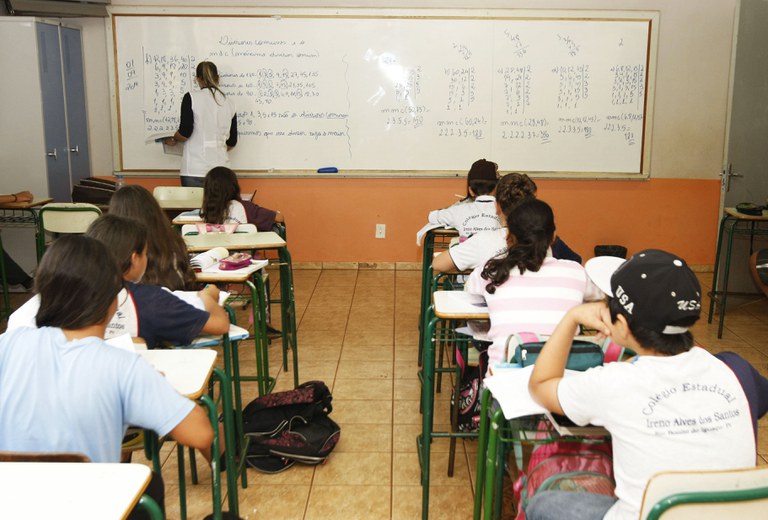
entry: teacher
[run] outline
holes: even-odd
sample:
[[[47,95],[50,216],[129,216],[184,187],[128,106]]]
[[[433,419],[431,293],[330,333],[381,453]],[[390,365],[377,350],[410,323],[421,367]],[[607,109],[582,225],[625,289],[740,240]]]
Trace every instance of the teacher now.
[[[209,61],[203,61],[196,66],[196,79],[201,91],[189,92],[183,96],[179,128],[173,136],[166,139],[165,143],[170,146],[174,146],[179,142],[185,143],[180,172],[181,186],[196,187],[203,187],[206,173],[215,166],[227,166],[229,162],[228,151],[237,144],[237,123],[234,103],[228,99],[219,87],[219,77],[216,65]]]

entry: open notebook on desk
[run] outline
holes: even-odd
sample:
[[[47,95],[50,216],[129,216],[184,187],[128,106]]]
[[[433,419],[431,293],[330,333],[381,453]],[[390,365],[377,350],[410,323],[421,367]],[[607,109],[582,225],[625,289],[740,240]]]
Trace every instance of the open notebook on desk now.
[[[532,415],[546,414],[556,431],[562,435],[588,436],[593,435],[606,435],[607,431],[601,427],[589,425],[581,427],[574,424],[567,417],[550,413],[534,401],[528,390],[528,385],[534,366],[530,365],[522,368],[505,370],[496,375],[484,378],[484,384],[491,392],[494,398],[499,404],[506,420]],[[570,377],[579,372],[571,370],[565,370],[564,377]]]

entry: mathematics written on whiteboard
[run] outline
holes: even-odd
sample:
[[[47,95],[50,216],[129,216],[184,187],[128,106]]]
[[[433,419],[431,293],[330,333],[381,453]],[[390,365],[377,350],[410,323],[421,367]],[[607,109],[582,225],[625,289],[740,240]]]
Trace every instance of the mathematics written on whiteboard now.
[[[358,17],[304,17],[288,18],[133,16],[113,16],[116,50],[115,66],[123,169],[178,169],[179,161],[144,143],[148,136],[173,133],[177,128],[183,94],[195,88],[194,69],[199,60],[213,60],[219,68],[222,89],[236,102],[240,142],[230,155],[234,170],[315,170],[321,165],[332,165],[342,170],[466,170],[476,158],[486,157],[500,163],[501,170],[642,173],[651,29],[650,20],[488,19],[469,18],[423,19]]]

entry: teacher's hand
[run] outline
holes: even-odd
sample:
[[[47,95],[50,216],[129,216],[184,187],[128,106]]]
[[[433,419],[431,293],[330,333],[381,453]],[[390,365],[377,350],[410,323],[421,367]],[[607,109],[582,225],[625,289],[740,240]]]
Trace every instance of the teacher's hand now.
[[[169,146],[174,146],[177,144],[177,140],[173,137],[169,137],[165,139],[164,143]]]

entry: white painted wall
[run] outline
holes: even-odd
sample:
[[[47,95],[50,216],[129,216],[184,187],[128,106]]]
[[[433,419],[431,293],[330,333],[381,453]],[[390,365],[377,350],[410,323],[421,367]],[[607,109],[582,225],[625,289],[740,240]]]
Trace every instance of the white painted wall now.
[[[660,14],[653,137],[651,145],[651,176],[655,178],[715,178],[722,166],[734,13],[738,0],[554,0],[485,0],[481,2],[453,0],[392,0],[385,3],[305,0],[294,0],[291,4],[298,7],[349,7],[446,8],[527,8],[573,9],[575,5],[584,10],[658,10]],[[106,19],[76,19],[83,29],[88,107],[93,174],[109,174],[114,170],[111,134],[113,130],[109,102],[106,32]],[[137,7],[142,5],[175,8],[198,6],[210,8],[211,2],[204,0],[112,0],[115,6]],[[238,7],[275,5],[274,0],[229,0],[226,5]]]

